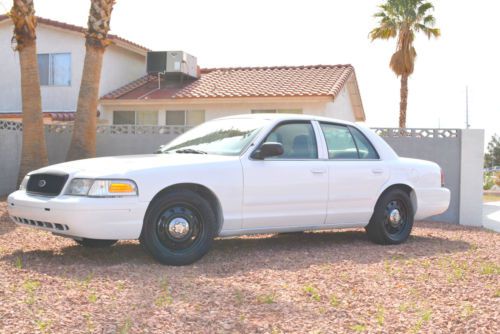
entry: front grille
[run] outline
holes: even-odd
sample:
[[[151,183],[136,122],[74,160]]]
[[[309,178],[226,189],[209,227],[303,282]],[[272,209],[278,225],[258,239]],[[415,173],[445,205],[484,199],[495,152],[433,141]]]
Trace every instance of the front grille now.
[[[43,173],[41,174],[35,174],[31,175],[28,181],[27,188],[28,193],[43,195],[48,196],[56,196],[60,194],[68,178],[68,174],[54,174],[56,173],[49,174]]]
[[[16,222],[22,224],[51,229],[57,231],[65,231],[70,230],[68,226],[64,224],[45,222],[44,221],[32,220],[24,218],[13,216],[12,215],[12,219]]]

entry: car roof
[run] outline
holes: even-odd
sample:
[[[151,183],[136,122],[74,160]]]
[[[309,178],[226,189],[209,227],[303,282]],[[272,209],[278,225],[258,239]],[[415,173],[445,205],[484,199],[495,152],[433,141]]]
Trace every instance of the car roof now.
[[[279,121],[296,120],[314,120],[328,122],[332,122],[344,124],[349,125],[355,125],[353,122],[332,118],[314,115],[302,114],[297,114],[275,113],[258,113],[254,114],[243,114],[230,116],[219,118],[220,119],[258,119]]]

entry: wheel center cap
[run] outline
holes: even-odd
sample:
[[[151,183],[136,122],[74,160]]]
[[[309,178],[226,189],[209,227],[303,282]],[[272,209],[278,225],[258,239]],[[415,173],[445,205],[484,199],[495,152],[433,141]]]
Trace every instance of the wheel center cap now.
[[[398,225],[401,221],[401,217],[400,213],[398,209],[394,209],[390,212],[389,216],[389,220],[392,225]]]
[[[186,236],[189,232],[189,224],[187,220],[183,218],[179,217],[172,219],[169,224],[168,227],[169,232],[172,237],[180,239]]]

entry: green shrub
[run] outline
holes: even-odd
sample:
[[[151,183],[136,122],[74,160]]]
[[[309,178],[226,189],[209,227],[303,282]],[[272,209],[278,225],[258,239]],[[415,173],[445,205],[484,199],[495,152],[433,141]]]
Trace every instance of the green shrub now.
[[[483,190],[488,190],[492,188],[495,183],[494,178],[490,175],[486,174],[484,175],[483,184]],[[497,181],[500,180],[500,178],[497,178]]]

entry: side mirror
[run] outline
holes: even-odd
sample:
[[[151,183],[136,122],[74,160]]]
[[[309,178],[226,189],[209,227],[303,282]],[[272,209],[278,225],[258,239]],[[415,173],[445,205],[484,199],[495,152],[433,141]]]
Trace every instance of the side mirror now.
[[[258,150],[256,150],[252,156],[255,159],[262,160],[268,157],[279,156],[283,154],[284,152],[283,146],[281,143],[273,142],[267,142],[262,144]]]

